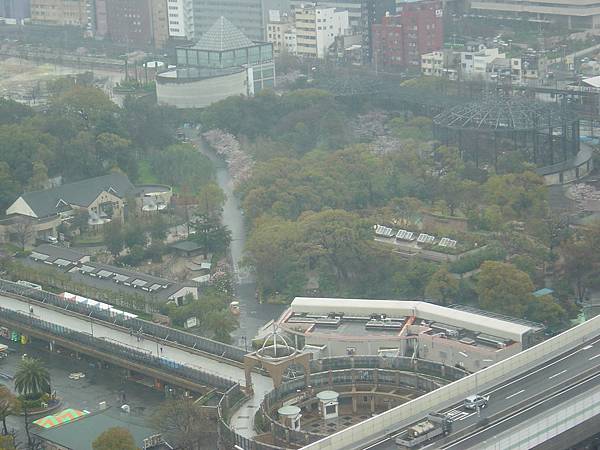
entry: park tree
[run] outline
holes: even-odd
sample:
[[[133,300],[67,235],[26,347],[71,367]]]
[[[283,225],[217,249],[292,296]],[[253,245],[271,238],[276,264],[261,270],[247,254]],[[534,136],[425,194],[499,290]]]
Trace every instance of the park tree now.
[[[216,431],[216,425],[214,421],[209,418],[207,413],[200,408],[192,399],[184,398],[180,399],[167,401],[157,408],[151,419],[152,424],[161,432],[167,442],[179,449],[192,450],[197,450],[205,448],[212,448],[210,442],[214,442]]]
[[[302,257],[308,261],[322,259],[330,267],[338,280],[346,280],[357,271],[362,269],[359,264],[366,240],[370,240],[371,232],[368,225],[359,218],[356,214],[342,210],[325,210],[317,213],[307,212],[298,219],[301,231],[302,245],[297,247]]]
[[[600,257],[598,254],[598,245],[600,245],[600,239],[596,239],[592,233],[588,232],[581,235],[576,235],[565,241],[560,247],[560,253],[563,259],[562,267],[566,278],[574,289],[576,298],[580,301],[584,299],[586,290],[590,286],[591,282],[597,275],[598,264],[600,264]]]
[[[434,300],[444,306],[446,306],[451,302],[455,300],[458,293],[459,285],[458,281],[448,270],[446,266],[444,266],[439,269],[430,277],[425,289],[425,296]]]
[[[106,430],[96,437],[92,443],[92,450],[139,450],[135,443],[134,439],[131,433],[128,429],[121,427],[113,427]]]
[[[103,230],[103,240],[109,252],[114,256],[119,256],[125,245],[123,228],[120,222],[114,221],[108,224],[104,225]]]
[[[29,245],[34,241],[35,237],[35,231],[33,225],[30,220],[26,219],[21,219],[23,220],[18,220],[10,226],[10,232],[13,237],[13,240],[18,244],[22,251],[24,251],[28,245]]]
[[[19,123],[23,120],[34,115],[34,110],[28,106],[13,100],[4,97],[0,99],[0,125],[15,123]]]
[[[547,190],[541,177],[532,172],[527,171],[522,173],[516,174],[496,175],[489,178],[483,187],[486,201],[488,205],[496,205],[501,208],[503,215],[508,219],[524,219],[530,217],[538,217],[544,214],[546,210],[546,194]]]
[[[215,183],[210,182],[204,185],[200,190],[197,197],[198,204],[197,209],[197,214],[202,217],[220,218],[222,210],[226,200],[226,196],[222,189]]]
[[[211,217],[199,217],[192,225],[196,233],[192,235],[192,240],[193,240],[201,245],[204,256],[207,257],[208,253],[220,253],[225,251],[228,247],[231,241],[231,232],[227,227],[221,223],[219,218]]]
[[[222,309],[209,312],[206,316],[205,323],[211,331],[213,339],[228,344],[232,344],[231,333],[237,329],[238,323],[234,316],[226,309]]]
[[[434,264],[419,258],[416,258],[409,261],[403,270],[397,272],[393,278],[393,282],[396,294],[403,297],[423,297],[425,294],[425,289],[431,276],[436,272],[436,267]]]
[[[20,188],[19,183],[15,180],[8,164],[4,161],[0,161],[0,210],[5,211],[8,206],[17,199],[20,192]]]
[[[481,266],[481,271],[478,276],[477,290],[479,297],[479,304],[483,309],[517,317],[524,317],[526,311],[531,300],[534,286],[529,276],[524,272],[518,269],[513,264],[494,261],[486,261]]]
[[[3,431],[4,436],[8,435],[8,430],[6,421],[7,417],[16,414],[18,411],[18,400],[8,387],[4,386],[0,386],[0,420],[2,421]]]
[[[48,182],[48,170],[46,166],[43,161],[36,160],[32,162],[32,174],[28,184],[28,188],[33,191],[37,190],[41,190],[45,188]]]
[[[304,268],[296,248],[299,242],[300,228],[297,223],[279,218],[270,218],[264,217],[257,220],[248,237],[246,244],[246,256],[243,264],[252,268],[255,273],[259,293],[271,293],[284,290],[290,284],[290,280],[296,274],[304,274]]]
[[[15,440],[13,435],[7,434],[9,435],[4,435],[0,436],[0,449],[5,450],[18,450],[15,444]]]
[[[527,307],[526,316],[528,319],[543,323],[549,329],[553,331],[562,330],[568,322],[568,315],[564,308],[550,295],[546,295],[539,297],[532,297]]]

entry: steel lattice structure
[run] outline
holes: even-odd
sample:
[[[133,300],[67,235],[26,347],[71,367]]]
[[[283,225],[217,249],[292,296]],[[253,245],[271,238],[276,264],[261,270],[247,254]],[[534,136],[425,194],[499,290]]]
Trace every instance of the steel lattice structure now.
[[[473,161],[478,167],[482,164],[491,163],[497,170],[499,158],[510,152],[519,152],[521,158],[538,166],[546,166],[565,161],[577,154],[579,150],[579,120],[566,106],[553,103],[542,103],[520,96],[513,96],[501,93],[487,94],[478,101],[458,105],[448,109],[434,117],[434,129],[436,137],[446,145],[458,145],[464,160]]]

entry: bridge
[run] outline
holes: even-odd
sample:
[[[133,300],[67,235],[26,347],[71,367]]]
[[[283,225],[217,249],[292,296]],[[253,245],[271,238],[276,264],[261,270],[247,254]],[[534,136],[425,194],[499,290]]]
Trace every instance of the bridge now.
[[[453,425],[451,434],[422,448],[474,449],[491,448],[529,448],[552,439],[560,440],[562,435],[574,427],[585,423],[596,415],[600,407],[588,399],[599,396],[600,387],[600,315],[563,333],[489,367],[358,424],[305,447],[308,450],[338,450],[363,449],[376,450],[399,449],[394,439],[408,427],[424,420],[429,412],[441,412],[447,414]],[[462,406],[463,399],[475,393],[489,395],[490,399],[488,407],[479,412],[465,410]],[[598,428],[589,427],[594,434]]]

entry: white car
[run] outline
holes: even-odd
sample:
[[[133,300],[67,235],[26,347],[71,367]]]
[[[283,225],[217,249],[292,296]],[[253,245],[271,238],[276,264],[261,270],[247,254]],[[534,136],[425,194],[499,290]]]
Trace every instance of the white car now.
[[[483,409],[488,405],[489,400],[489,396],[471,395],[464,400],[463,405],[466,409],[473,410],[480,408]]]

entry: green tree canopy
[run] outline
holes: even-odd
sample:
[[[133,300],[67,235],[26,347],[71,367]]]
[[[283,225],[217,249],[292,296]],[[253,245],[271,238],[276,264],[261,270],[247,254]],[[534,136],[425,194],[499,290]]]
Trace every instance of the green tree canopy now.
[[[14,379],[15,388],[18,393],[27,396],[36,396],[50,392],[50,374],[43,364],[41,360],[27,357],[27,358],[22,359],[18,366]]]
[[[425,289],[425,295],[442,305],[446,306],[447,305],[455,300],[458,293],[459,283],[457,279],[449,272],[447,267],[443,266],[434,273],[429,280]]]
[[[93,450],[139,450],[130,431],[126,428],[120,427],[114,427],[106,430],[96,437],[92,443]]]
[[[502,262],[492,261],[486,261],[481,266],[481,271],[478,276],[477,290],[479,295],[479,305],[484,309],[521,318],[523,318],[532,299],[532,293],[534,289],[534,285],[528,275],[511,264]]]

